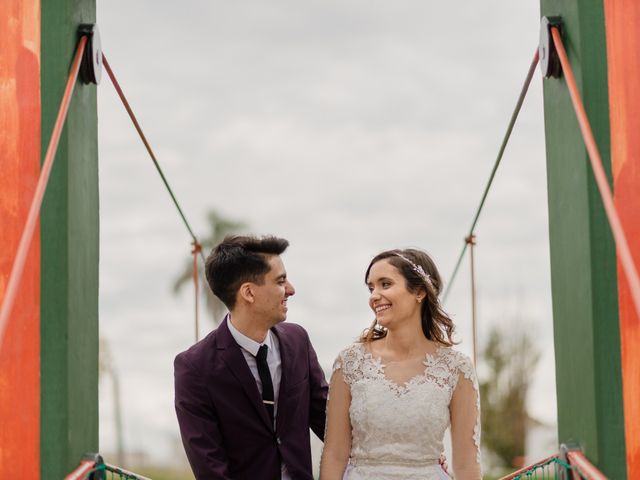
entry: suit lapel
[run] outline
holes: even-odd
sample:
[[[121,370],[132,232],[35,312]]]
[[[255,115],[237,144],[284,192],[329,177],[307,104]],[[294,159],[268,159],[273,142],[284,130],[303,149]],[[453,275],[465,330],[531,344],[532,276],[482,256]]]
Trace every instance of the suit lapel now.
[[[222,350],[222,358],[231,373],[238,381],[262,420],[270,430],[273,430],[273,425],[262,402],[262,398],[259,391],[255,380],[240,348],[233,338],[227,326],[227,317],[222,323],[219,328],[217,348]]]
[[[286,393],[287,385],[289,380],[288,363],[291,357],[291,345],[290,340],[284,329],[280,330],[275,327],[270,330],[278,337],[281,362],[281,375],[278,393],[278,406],[276,416],[276,427],[283,424],[287,409],[286,405],[287,401]]]

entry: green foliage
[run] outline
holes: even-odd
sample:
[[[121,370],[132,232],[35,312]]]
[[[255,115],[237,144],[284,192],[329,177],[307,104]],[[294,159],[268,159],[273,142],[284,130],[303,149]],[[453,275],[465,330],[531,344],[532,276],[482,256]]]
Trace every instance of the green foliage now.
[[[480,384],[480,391],[482,402],[482,440],[485,447],[494,455],[501,467],[511,467],[520,465],[525,453],[525,444],[528,427],[534,422],[527,413],[526,399],[535,368],[539,358],[539,353],[534,346],[532,340],[524,330],[517,333],[507,333],[495,327],[491,330],[482,354],[482,359],[489,372]]]

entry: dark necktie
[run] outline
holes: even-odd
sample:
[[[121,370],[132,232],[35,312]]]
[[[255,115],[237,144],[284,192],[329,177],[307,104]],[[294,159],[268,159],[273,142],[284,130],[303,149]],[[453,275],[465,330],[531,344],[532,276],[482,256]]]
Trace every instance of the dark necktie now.
[[[273,385],[267,360],[268,349],[267,345],[262,345],[259,350],[256,356],[258,372],[262,385],[262,399],[271,420],[273,421],[274,413],[274,392]]]

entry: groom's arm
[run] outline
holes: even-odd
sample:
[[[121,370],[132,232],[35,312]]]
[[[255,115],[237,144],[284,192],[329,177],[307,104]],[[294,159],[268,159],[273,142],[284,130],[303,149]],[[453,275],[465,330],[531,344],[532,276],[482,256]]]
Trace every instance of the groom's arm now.
[[[326,406],[328,391],[328,385],[325,378],[324,372],[319,364],[316,353],[309,339],[308,334],[305,333],[307,338],[308,348],[309,370],[310,402],[310,409],[309,416],[311,429],[320,439],[324,441],[324,437],[326,421]]]
[[[175,407],[183,443],[186,453],[196,480],[230,480],[227,456],[218,424],[218,416],[213,406],[207,401],[208,397],[201,375],[189,362],[185,356],[182,354],[177,356],[174,363],[175,381]]]

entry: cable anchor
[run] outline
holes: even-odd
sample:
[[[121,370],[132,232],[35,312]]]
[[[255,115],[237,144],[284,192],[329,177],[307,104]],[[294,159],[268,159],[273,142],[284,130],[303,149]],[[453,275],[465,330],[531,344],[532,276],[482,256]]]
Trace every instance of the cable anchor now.
[[[560,78],[562,74],[562,69],[559,57],[551,33],[551,28],[555,27],[562,33],[562,19],[558,16],[545,17],[541,18],[540,35],[540,42],[538,48],[539,58],[541,71],[544,78]]]
[[[99,30],[96,24],[80,24],[78,31],[80,37],[87,36],[87,45],[83,54],[80,72],[81,78],[84,84],[99,84],[101,80],[103,63],[101,45],[101,40]]]

